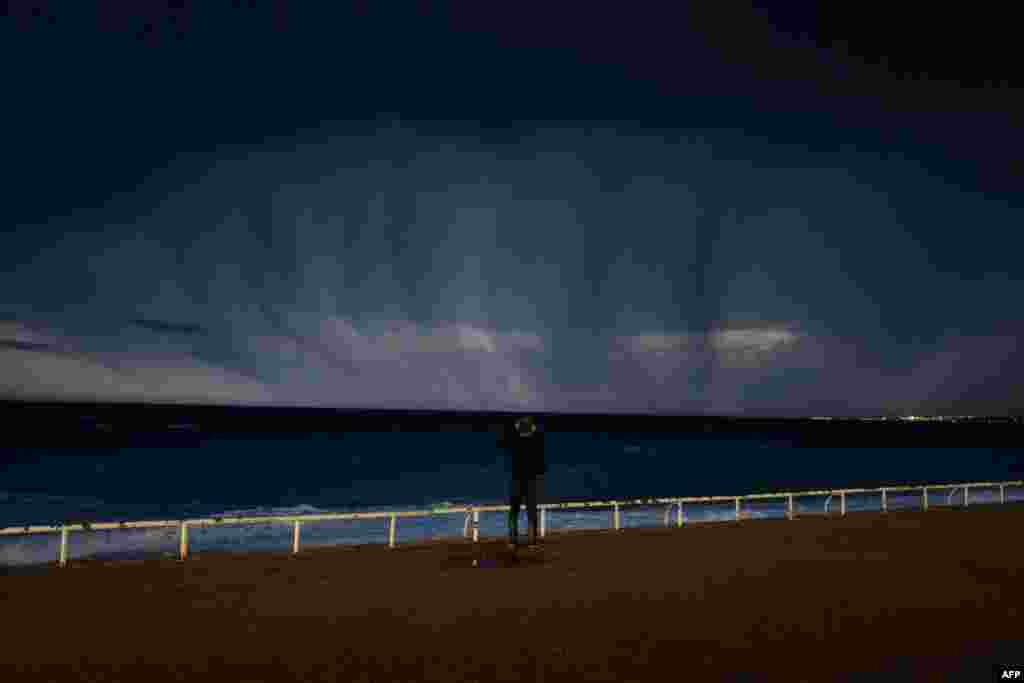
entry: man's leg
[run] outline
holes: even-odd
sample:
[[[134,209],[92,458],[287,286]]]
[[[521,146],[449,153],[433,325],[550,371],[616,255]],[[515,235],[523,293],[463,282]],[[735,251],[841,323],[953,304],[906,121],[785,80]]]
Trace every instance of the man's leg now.
[[[511,482],[509,522],[509,529],[510,543],[515,544],[518,542],[518,522],[523,496],[523,484],[521,480],[514,477]]]
[[[528,483],[526,494],[527,501],[527,510],[529,526],[529,544],[536,545],[538,541],[539,501],[539,477],[532,477]]]

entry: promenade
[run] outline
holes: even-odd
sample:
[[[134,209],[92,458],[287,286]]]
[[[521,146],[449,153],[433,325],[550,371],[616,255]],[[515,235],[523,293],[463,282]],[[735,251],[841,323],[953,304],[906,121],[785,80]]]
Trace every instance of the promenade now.
[[[774,520],[743,521],[670,528],[551,533],[540,551],[520,550],[518,564],[499,540],[485,539],[478,549],[463,539],[410,545],[306,548],[299,554],[192,555],[186,562],[169,559],[113,562],[75,561],[66,568],[0,576],[0,681],[375,681],[685,681],[988,680],[994,661],[1024,663],[1024,508],[1014,505]],[[478,551],[487,566],[471,566]]]

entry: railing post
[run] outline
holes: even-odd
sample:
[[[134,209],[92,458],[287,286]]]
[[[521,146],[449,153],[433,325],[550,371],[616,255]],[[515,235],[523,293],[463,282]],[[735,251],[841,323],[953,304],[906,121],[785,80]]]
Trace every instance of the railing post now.
[[[479,510],[474,509],[472,515],[473,520],[472,524],[473,528],[472,534],[473,538],[473,542],[476,543],[479,541]]]
[[[664,513],[664,526],[667,528],[669,525],[670,516],[672,505],[670,504],[666,506]]]
[[[1001,504],[1005,504],[1006,500],[1005,499],[1005,484],[1000,484],[1000,502]]]
[[[969,486],[965,485],[963,488],[963,504],[966,508],[969,504]]]
[[[613,504],[614,508],[613,515],[614,527],[615,531],[620,529],[620,515],[619,506],[618,502]]]
[[[293,524],[292,554],[296,554],[299,552],[300,536],[300,520],[295,520]]]
[[[928,487],[924,486],[922,489],[923,511],[928,511],[929,506]]]
[[[846,516],[846,491],[840,492],[841,502],[841,516]]]
[[[676,524],[678,528],[683,526],[685,519],[684,511],[682,502],[678,503]]]
[[[546,537],[546,523],[547,509],[542,507],[539,511],[540,523],[540,537]]]
[[[396,516],[393,512],[390,516],[389,529],[389,548],[395,548],[395,543],[397,520]]]
[[[795,518],[794,498],[792,494],[788,495],[787,510],[787,517],[791,520]]]
[[[888,511],[887,506],[887,492],[886,488],[882,488],[882,497],[881,502],[882,508],[882,512],[886,513]]]
[[[826,498],[824,505],[824,511],[827,515],[830,511],[830,506],[833,495],[829,494]]]
[[[68,547],[68,539],[69,531],[66,527],[62,526],[60,543],[58,557],[58,562],[60,567],[64,567],[67,563]]]
[[[188,553],[188,522],[182,521],[180,525],[179,559],[183,560],[187,559]]]
[[[738,496],[735,499],[735,518],[738,522],[741,518],[741,500]]]

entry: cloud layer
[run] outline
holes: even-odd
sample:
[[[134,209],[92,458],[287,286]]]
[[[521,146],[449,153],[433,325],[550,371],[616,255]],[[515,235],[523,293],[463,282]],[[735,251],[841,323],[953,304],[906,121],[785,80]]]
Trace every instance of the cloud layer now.
[[[605,351],[605,360],[592,368],[595,381],[556,386],[545,371],[546,347],[540,335],[520,331],[504,332],[460,324],[431,327],[404,321],[384,321],[362,327],[340,317],[295,324],[291,335],[265,333],[234,337],[239,352],[232,363],[214,363],[199,352],[167,352],[155,341],[126,348],[87,349],[88,340],[24,324],[4,323],[0,343],[0,394],[26,398],[65,398],[243,404],[471,409],[519,408],[556,411],[665,412],[792,415],[829,414],[833,415],[920,414],[979,405],[977,387],[990,394],[996,385],[1013,394],[1010,374],[1022,368],[1015,335],[979,337],[950,336],[920,349],[904,366],[883,366],[855,345],[838,338],[814,338],[789,329],[719,329],[709,336],[710,344],[694,333],[650,333],[593,341]],[[691,382],[697,371],[707,374],[700,390]],[[39,345],[17,347],[14,342]]]
[[[618,135],[613,129],[543,129],[501,144],[482,135],[445,136],[398,125],[359,137],[318,132],[278,147],[156,172],[130,197],[20,232],[0,256],[0,390],[6,395],[345,406],[801,414],[872,414],[974,406],[1006,412],[1023,408],[1009,378],[1021,366],[1016,347],[1024,335],[1005,302],[1024,297],[1024,288],[998,238],[1021,221],[980,198],[956,194],[906,160],[842,159],[726,132]],[[925,238],[938,213],[971,217],[972,235],[956,248],[959,270]]]

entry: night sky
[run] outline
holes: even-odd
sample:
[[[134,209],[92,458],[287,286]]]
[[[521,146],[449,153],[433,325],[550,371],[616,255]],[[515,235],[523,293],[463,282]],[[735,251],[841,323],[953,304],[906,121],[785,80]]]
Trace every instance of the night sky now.
[[[900,16],[864,4],[839,15],[790,1],[773,9],[720,1],[686,9],[682,3],[294,2],[13,2],[0,20],[0,56],[4,64],[2,237],[0,243],[0,398],[122,400],[321,406],[770,415],[1021,414],[1024,336],[1022,83],[1012,66],[1013,22],[998,13]]]

